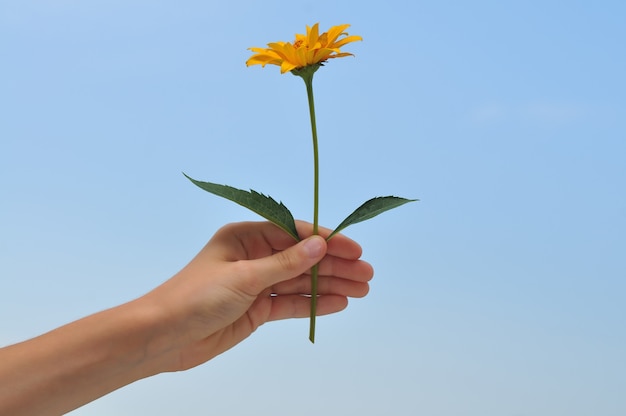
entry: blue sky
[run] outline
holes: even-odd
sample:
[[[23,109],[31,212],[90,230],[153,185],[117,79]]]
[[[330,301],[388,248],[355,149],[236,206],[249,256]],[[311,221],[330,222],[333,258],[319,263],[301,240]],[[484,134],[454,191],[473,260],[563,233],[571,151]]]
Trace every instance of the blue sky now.
[[[266,325],[233,350],[194,370],[143,380],[72,413],[77,415],[204,414],[307,415],[319,414],[402,415],[623,415],[626,411],[626,302],[626,110],[625,3],[616,1],[334,2],[227,1],[40,1],[0,2],[0,326],[0,345],[15,342],[143,294],[179,270],[223,223],[259,219],[253,213],[197,189],[181,175],[265,192],[284,202],[299,219],[311,218],[311,155],[305,91],[301,80],[272,67],[245,67],[249,47],[290,38],[317,21],[323,29],[347,22],[365,40],[347,48],[357,56],[333,61],[316,73],[315,87],[321,158],[321,223],[333,227],[366,198],[393,194],[421,200],[347,229],[345,233],[359,241],[376,272],[369,297],[353,301],[344,313],[319,319],[316,345],[307,342],[308,321],[294,320]]]

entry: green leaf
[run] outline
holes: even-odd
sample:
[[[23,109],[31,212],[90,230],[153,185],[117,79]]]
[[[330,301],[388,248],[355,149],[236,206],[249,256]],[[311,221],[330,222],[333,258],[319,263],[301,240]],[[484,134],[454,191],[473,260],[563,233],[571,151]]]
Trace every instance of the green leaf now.
[[[264,218],[270,221],[291,235],[296,241],[300,241],[296,228],[294,219],[291,213],[282,202],[278,203],[273,198],[264,195],[253,190],[247,191],[238,189],[230,186],[198,181],[190,177],[183,173],[190,181],[202,189],[213,194],[232,201],[258,214]]]
[[[327,240],[330,240],[333,236],[352,224],[358,223],[372,218],[382,213],[410,202],[417,201],[417,199],[408,199],[392,196],[388,196],[384,197],[376,197],[367,201],[358,208],[351,214],[328,236]]]

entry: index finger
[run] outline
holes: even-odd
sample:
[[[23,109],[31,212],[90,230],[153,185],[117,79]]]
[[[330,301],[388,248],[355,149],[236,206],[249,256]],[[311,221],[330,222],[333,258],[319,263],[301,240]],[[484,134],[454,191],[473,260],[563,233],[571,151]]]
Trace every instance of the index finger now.
[[[356,260],[360,258],[362,254],[362,248],[358,243],[342,234],[336,234],[328,243],[328,247],[327,254],[333,256],[349,260]],[[297,230],[301,238],[306,238],[313,234],[313,225],[307,222],[298,220],[296,223]],[[331,234],[332,230],[320,226],[318,230],[319,234],[326,239]]]

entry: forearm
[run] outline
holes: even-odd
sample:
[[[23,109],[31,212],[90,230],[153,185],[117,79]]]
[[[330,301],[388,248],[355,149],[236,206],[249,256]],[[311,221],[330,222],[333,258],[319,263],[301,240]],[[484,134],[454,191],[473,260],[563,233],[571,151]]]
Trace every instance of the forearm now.
[[[159,309],[140,299],[129,303],[92,315],[25,342],[0,349],[0,415],[53,415],[67,412],[132,382],[168,369],[168,341],[163,337],[170,332],[164,326],[167,322],[160,314]]]

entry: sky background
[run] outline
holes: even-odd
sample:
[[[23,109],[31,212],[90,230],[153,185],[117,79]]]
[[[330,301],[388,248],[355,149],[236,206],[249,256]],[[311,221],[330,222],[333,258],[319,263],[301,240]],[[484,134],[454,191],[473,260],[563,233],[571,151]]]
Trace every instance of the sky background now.
[[[299,219],[312,218],[312,160],[305,89],[301,80],[274,67],[245,67],[249,47],[292,38],[317,21],[323,29],[346,22],[363,41],[344,48],[357,56],[331,61],[315,75],[315,88],[321,159],[321,223],[332,228],[363,201],[375,196],[392,194],[421,200],[349,228],[344,233],[360,242],[376,273],[368,297],[352,301],[346,312],[318,319],[316,345],[309,344],[307,319],[266,324],[239,346],[196,369],[140,381],[76,411],[74,415],[414,415],[447,416],[626,415],[626,78],[626,3],[619,1],[301,1],[153,1],[1,0],[0,11],[0,345],[15,343],[76,319],[142,295],[184,267],[219,227],[230,222],[261,219],[243,208],[202,191],[183,178],[182,171],[198,179],[258,190],[283,201]]]

